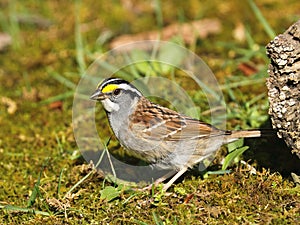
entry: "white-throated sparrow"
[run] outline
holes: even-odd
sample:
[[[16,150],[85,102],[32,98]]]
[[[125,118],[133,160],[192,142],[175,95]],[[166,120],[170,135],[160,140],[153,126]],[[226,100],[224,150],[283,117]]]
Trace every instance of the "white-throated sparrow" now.
[[[95,92],[91,95],[90,99],[101,101],[107,113],[110,125],[120,144],[149,163],[157,166],[163,169],[170,169],[177,172],[172,172],[174,175],[167,184],[164,185],[164,190],[168,189],[176,179],[177,179],[189,168],[200,162],[219,149],[221,145],[231,142],[239,138],[246,137],[261,137],[261,130],[243,130],[239,131],[221,130],[211,125],[178,113],[178,112],[169,109],[153,103],[144,97],[141,92],[128,82],[118,78],[109,78],[100,83]],[[157,180],[156,183],[163,181],[169,174]]]

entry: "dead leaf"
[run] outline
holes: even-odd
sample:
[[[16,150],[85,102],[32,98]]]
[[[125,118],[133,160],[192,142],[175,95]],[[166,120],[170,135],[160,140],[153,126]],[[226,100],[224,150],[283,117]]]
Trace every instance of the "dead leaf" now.
[[[223,212],[221,208],[222,207],[217,206],[213,206],[211,207],[207,207],[206,209],[209,214],[214,218],[218,218],[222,213]]]
[[[2,51],[8,47],[10,44],[11,46],[12,40],[12,39],[10,35],[6,33],[0,33],[0,51]]]
[[[211,34],[215,34],[221,32],[221,22],[217,19],[204,19],[202,20],[198,20],[187,23],[175,23],[170,25],[163,28],[161,32],[159,31],[151,31],[143,32],[138,34],[130,35],[122,35],[114,39],[110,44],[110,48],[114,48],[132,42],[147,40],[154,40],[158,39],[165,40],[170,40],[173,36],[178,36],[182,37],[185,43],[190,44],[194,42],[198,38],[204,38]],[[130,50],[129,48],[124,50]]]
[[[47,198],[46,201],[49,205],[51,207],[56,209],[57,210],[64,210],[68,209],[71,205],[70,206],[70,201],[68,200],[59,200],[55,198]]]
[[[25,87],[23,87],[22,90],[22,95],[25,100],[29,100],[35,102],[39,100],[40,99],[38,93],[37,89],[36,88],[32,88],[29,90]]]
[[[258,70],[253,66],[248,63],[242,63],[238,65],[238,69],[242,71],[246,76],[250,76],[258,72]]]
[[[17,109],[17,105],[16,102],[11,99],[7,97],[1,97],[1,103],[5,105],[6,107],[7,105],[7,111],[9,114],[13,114],[15,113]]]
[[[233,38],[238,41],[241,42],[245,41],[246,37],[246,33],[244,24],[239,22],[236,25],[235,29],[233,31]]]
[[[194,194],[191,194],[187,195],[187,196],[184,200],[184,204],[186,204],[193,198]]]
[[[27,15],[23,14],[25,15],[17,15],[16,19],[18,23],[23,24],[27,24],[37,26],[37,27],[45,29],[51,26],[53,23],[52,21],[43,17],[39,15]]]
[[[57,109],[62,110],[63,104],[63,102],[61,101],[57,101],[50,103],[49,108],[53,110],[53,109]]]

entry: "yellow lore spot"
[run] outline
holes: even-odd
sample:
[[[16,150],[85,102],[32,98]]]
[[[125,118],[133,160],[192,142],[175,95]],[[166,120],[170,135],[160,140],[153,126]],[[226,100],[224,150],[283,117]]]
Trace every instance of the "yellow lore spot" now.
[[[113,91],[118,88],[118,85],[114,84],[110,84],[106,86],[102,89],[102,93],[108,93]]]

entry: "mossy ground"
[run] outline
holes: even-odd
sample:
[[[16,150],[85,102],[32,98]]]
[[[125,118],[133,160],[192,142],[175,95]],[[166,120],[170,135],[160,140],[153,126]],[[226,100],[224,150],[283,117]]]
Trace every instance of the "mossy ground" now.
[[[115,36],[127,33],[137,33],[158,28],[157,13],[153,2],[131,1],[114,2],[104,1],[9,1],[1,0],[0,29],[11,34],[13,39],[12,46],[0,53],[0,98],[7,97],[17,106],[16,111],[10,114],[7,105],[0,101],[0,224],[7,224],[251,224],[300,224],[300,197],[299,190],[288,176],[296,167],[299,161],[282,156],[282,151],[275,155],[273,151],[274,145],[250,141],[251,150],[244,156],[260,170],[256,175],[250,175],[249,170],[241,166],[234,166],[232,173],[224,175],[210,175],[205,179],[189,172],[166,193],[161,192],[159,187],[152,193],[128,190],[124,187],[115,188],[117,196],[110,201],[101,198],[101,191],[112,184],[104,181],[102,175],[94,172],[69,195],[65,196],[68,190],[90,171],[81,157],[74,140],[72,126],[72,97],[70,87],[54,78],[56,73],[77,84],[81,70],[93,61],[93,54],[99,54],[107,49],[109,40],[103,44],[96,43],[97,38],[107,29]],[[243,54],[236,46],[247,48],[247,43],[232,40],[232,31],[238,23],[244,23],[249,30],[252,38],[263,47],[271,40],[265,33],[262,26],[257,20],[246,1],[190,1],[162,1],[158,10],[163,14],[163,26],[174,22],[216,17],[222,22],[223,32],[196,42],[196,51],[212,69],[222,84],[227,79],[246,79],[237,66],[242,62],[265,67],[267,60],[255,55],[246,61],[240,60],[239,56]],[[247,128],[257,125],[255,121],[267,117],[266,94],[252,105],[247,105],[254,97],[267,91],[262,83],[231,89],[225,95],[230,110],[228,128],[238,127]],[[298,1],[265,1],[257,3],[259,8],[276,33],[281,33],[295,21],[300,6]],[[54,104],[44,102],[52,97],[64,93],[68,93]],[[78,24],[84,46],[81,50],[76,43]],[[28,19],[32,15],[39,15],[32,20],[23,20],[17,19],[25,15]],[[82,61],[79,52],[83,49],[85,53]],[[32,193],[38,194],[34,199]],[[106,128],[107,135],[111,132]]]

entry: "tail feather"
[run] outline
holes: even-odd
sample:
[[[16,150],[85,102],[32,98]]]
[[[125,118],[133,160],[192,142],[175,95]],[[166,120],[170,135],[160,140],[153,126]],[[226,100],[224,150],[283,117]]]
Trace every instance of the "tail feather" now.
[[[271,129],[258,129],[254,130],[245,130],[235,131],[227,130],[225,133],[227,139],[230,140],[229,142],[233,141],[239,138],[249,138],[264,137],[268,137],[276,135],[276,131]]]

